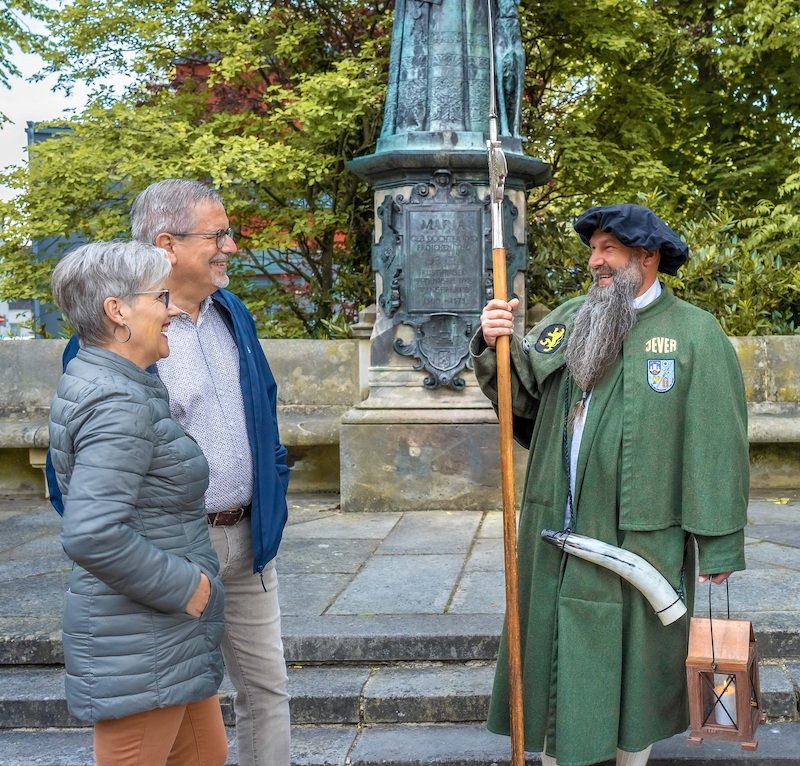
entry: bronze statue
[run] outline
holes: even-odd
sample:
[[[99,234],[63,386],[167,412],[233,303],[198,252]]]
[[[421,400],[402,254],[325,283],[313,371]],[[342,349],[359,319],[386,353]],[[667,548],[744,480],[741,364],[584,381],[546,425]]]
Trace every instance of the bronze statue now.
[[[525,69],[525,63],[520,26],[517,9],[519,0],[497,0],[497,9],[494,13],[494,34],[497,112],[499,123],[499,135],[509,135],[519,139],[521,124],[521,106]]]
[[[411,132],[438,132],[447,131],[483,133],[487,132],[490,90],[489,10],[487,0],[397,0],[392,34],[389,77],[381,138]],[[519,115],[524,64],[516,0],[491,0],[494,25],[498,106],[501,135],[519,136]]]

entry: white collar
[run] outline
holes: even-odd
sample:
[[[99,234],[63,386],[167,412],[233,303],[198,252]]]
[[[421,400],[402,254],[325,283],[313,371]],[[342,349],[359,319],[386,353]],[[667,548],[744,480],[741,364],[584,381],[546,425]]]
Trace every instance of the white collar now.
[[[657,278],[645,293],[633,299],[633,307],[638,310],[647,306],[654,302],[660,295],[662,291],[662,287],[660,282]]]

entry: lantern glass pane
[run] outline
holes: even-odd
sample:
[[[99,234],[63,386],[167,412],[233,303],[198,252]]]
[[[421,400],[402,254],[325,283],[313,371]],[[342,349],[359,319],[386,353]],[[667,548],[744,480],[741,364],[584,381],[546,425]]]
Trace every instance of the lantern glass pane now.
[[[737,726],[735,676],[726,674],[704,672],[700,673],[702,698],[702,726],[724,726],[735,730]]]

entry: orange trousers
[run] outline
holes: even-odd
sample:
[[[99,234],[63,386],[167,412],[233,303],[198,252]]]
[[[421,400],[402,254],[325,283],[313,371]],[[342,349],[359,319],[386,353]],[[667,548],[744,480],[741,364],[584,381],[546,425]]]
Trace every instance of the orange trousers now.
[[[96,766],[224,766],[227,756],[227,740],[218,696],[214,695],[204,700],[189,704],[151,710],[116,719],[97,722],[94,727],[94,745]]]

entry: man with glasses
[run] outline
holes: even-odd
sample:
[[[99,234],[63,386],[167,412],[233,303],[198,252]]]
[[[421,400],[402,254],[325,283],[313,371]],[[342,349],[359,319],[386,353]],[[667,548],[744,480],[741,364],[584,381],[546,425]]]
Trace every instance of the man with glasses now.
[[[164,248],[172,263],[167,300],[183,313],[172,318],[168,332],[171,355],[157,363],[157,372],[169,391],[171,414],[200,445],[210,465],[209,486],[205,496],[211,540],[220,559],[220,572],[225,588],[225,634],[221,645],[226,669],[236,690],[235,704],[239,766],[290,766],[290,730],[289,701],[274,561],[287,517],[286,492],[289,477],[285,447],[280,443],[276,417],[277,387],[256,335],[254,321],[241,300],[223,288],[228,285],[227,262],[237,249],[221,198],[214,189],[194,181],[171,179],[152,184],[139,195],[131,209],[132,238]]]
[[[185,180],[167,180],[152,184],[139,195],[131,210],[132,238],[152,243],[166,250],[174,267],[168,282],[171,303],[184,312],[172,320],[169,330],[171,355],[158,364],[158,373],[169,391],[171,413],[200,445],[210,464],[210,479],[206,497],[210,536],[219,556],[226,597],[226,631],[222,646],[227,671],[237,692],[235,706],[240,766],[288,766],[290,759],[289,704],[274,561],[287,515],[285,494],[289,476],[285,449],[279,439],[276,416],[276,385],[256,335],[254,323],[243,303],[228,291],[227,261],[238,250],[219,193],[203,184]]]

